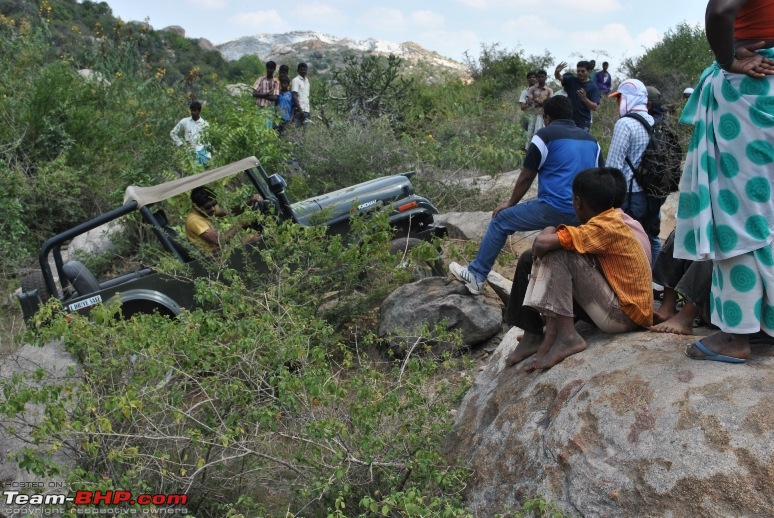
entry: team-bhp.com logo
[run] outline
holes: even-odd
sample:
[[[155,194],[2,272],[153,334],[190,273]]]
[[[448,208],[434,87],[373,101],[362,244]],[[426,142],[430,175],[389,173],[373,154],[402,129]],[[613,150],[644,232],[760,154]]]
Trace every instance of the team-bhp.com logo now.
[[[151,506],[186,506],[188,497],[184,494],[143,494],[135,495],[128,491],[92,491],[80,490],[75,492],[74,497],[62,494],[24,494],[16,490],[3,490],[4,504],[12,506],[21,506],[40,505],[47,506],[66,505],[70,504],[76,506],[124,506],[128,505]],[[177,513],[185,512],[185,508],[169,509]],[[159,508],[153,511],[158,512]]]

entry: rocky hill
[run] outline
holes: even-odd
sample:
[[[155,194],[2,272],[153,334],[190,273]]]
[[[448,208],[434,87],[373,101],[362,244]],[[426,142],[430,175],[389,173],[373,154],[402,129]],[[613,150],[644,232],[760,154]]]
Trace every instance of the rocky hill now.
[[[240,38],[236,40],[217,45],[218,49],[227,60],[234,61],[246,55],[257,55],[263,60],[273,59],[278,62],[291,62],[303,60],[309,62],[318,72],[323,72],[339,62],[343,56],[350,53],[363,54],[395,55],[411,62],[420,62],[445,69],[460,75],[467,75],[467,69],[463,64],[423,48],[417,44],[409,42],[399,44],[372,38],[361,40],[339,37],[315,31],[296,31],[282,34],[260,34]]]

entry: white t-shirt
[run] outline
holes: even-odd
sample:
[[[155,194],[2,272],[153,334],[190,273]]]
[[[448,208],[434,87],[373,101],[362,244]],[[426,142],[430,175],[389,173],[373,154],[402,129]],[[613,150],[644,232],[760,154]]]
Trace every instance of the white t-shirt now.
[[[306,112],[310,112],[310,86],[308,78],[304,78],[300,76],[295,76],[291,82],[291,91],[297,93],[299,101],[302,111]]]

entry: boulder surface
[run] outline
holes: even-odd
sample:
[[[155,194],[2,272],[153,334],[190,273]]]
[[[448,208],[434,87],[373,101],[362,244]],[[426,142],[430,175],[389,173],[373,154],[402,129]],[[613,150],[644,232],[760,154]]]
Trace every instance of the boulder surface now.
[[[774,488],[770,482],[774,473],[774,350],[769,346],[753,346],[753,356],[744,366],[687,359],[683,350],[697,338],[645,331],[610,336],[582,323],[578,328],[590,346],[547,371],[524,373],[520,365],[505,367],[505,358],[515,347],[518,328],[511,328],[466,396],[458,412],[456,426],[447,443],[447,454],[469,463],[474,472],[467,499],[475,516],[491,516],[519,507],[526,500],[540,495],[556,503],[568,514],[586,516],[774,516]],[[696,333],[709,334],[709,330],[697,327]]]

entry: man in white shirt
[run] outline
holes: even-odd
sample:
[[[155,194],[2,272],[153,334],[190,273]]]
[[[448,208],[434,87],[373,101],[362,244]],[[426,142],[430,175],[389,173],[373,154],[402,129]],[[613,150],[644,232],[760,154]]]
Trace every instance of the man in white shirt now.
[[[310,117],[310,84],[307,75],[308,69],[306,63],[299,63],[297,69],[298,75],[291,80],[291,90],[293,99],[293,103],[297,126],[303,125]]]
[[[190,110],[191,116],[180,120],[170,133],[171,138],[178,148],[184,144],[179,135],[182,130],[184,140],[192,149],[199,164],[205,165],[211,157],[211,153],[207,151],[205,146],[201,141],[201,133],[208,128],[208,124],[201,116],[202,104],[198,101],[193,101],[190,105]]]

